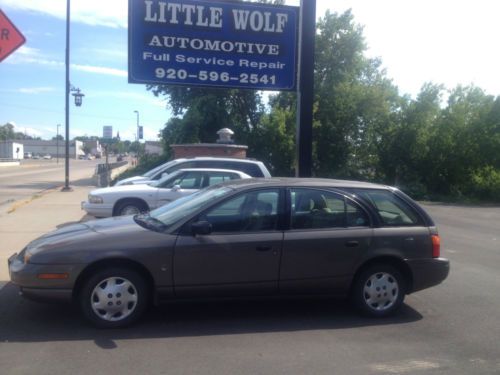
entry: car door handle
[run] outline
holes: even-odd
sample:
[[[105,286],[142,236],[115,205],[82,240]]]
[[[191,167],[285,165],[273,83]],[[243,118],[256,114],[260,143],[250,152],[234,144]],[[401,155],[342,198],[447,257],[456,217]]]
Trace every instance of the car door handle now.
[[[258,251],[267,251],[271,250],[272,247],[270,246],[257,246],[256,249]]]
[[[353,240],[345,242],[345,246],[348,247],[357,247],[359,244],[359,242],[355,240]]]

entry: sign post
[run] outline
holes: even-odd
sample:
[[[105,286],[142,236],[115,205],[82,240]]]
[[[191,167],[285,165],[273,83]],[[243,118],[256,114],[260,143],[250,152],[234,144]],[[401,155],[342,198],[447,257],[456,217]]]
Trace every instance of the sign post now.
[[[25,43],[26,39],[10,20],[8,18],[2,10],[0,10],[0,62],[4,60],[8,56]]]
[[[316,24],[315,16],[316,14],[316,0],[301,0],[301,7],[299,47],[299,74],[297,96],[297,107],[296,158],[297,164],[296,173],[296,177],[311,177],[312,173],[312,129],[313,115],[314,93],[314,63]]]

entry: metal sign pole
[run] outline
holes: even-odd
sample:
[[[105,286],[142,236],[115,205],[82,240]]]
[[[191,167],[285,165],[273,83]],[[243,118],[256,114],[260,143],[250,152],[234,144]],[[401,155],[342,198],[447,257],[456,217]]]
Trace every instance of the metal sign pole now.
[[[297,159],[296,177],[311,177],[312,173],[312,130],[313,114],[314,92],[314,59],[315,45],[316,23],[316,0],[301,0],[300,13],[299,40],[299,60],[298,65],[297,106],[296,161]]]

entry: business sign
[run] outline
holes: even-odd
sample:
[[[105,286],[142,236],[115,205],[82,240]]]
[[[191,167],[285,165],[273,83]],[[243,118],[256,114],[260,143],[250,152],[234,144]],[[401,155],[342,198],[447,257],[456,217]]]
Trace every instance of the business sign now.
[[[129,0],[129,83],[135,83],[222,87],[267,90],[294,90],[296,85],[296,69],[298,14],[298,7],[268,5],[244,2],[229,2],[182,0],[173,1],[159,0]]]
[[[10,20],[8,18],[2,10],[0,10],[0,62],[12,53],[18,48],[25,43],[26,39]]]
[[[113,137],[113,127],[111,126],[103,126],[103,138],[106,139],[112,139]]]

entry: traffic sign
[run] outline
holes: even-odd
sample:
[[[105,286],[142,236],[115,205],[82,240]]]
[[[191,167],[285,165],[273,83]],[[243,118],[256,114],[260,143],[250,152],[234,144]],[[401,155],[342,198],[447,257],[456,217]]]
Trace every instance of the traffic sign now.
[[[0,11],[0,62],[4,60],[8,56],[12,53],[18,48],[25,43],[26,39],[9,19],[1,9]]]

